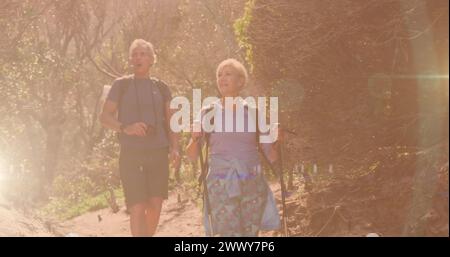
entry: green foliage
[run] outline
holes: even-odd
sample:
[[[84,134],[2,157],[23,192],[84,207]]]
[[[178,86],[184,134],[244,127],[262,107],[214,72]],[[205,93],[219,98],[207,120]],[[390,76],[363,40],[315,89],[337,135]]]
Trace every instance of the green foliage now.
[[[255,5],[255,0],[248,0],[245,6],[244,15],[235,21],[234,26],[235,33],[240,47],[245,49],[246,53],[245,57],[247,62],[250,66],[250,72],[254,71],[253,70],[253,47],[249,39],[249,26],[252,20],[252,15],[253,9]]]
[[[59,197],[67,199],[69,201],[77,201],[89,195],[91,195],[96,191],[95,184],[89,177],[82,175],[78,175],[72,178],[65,176],[60,175],[55,178],[52,188],[53,194]]]
[[[110,192],[106,191],[93,196],[89,195],[81,194],[78,198],[74,199],[63,197],[52,198],[49,203],[41,208],[39,212],[43,215],[49,217],[54,217],[60,220],[67,220],[76,217],[85,213],[109,207],[108,200]],[[117,201],[122,203],[124,202],[124,198],[122,189],[116,189],[113,191],[117,200]]]
[[[3,157],[16,167],[23,167],[3,188],[11,195],[10,199],[24,200],[36,203],[34,197],[44,190],[50,198],[50,204],[46,207],[53,213],[62,212],[64,217],[72,217],[94,206],[101,206],[94,197],[111,188],[120,187],[118,171],[118,146],[115,134],[101,128],[98,119],[98,99],[104,85],[109,84],[117,77],[130,72],[127,62],[129,44],[137,37],[149,40],[154,44],[158,61],[151,73],[167,82],[174,96],[192,96],[191,88],[202,88],[203,97],[217,94],[215,79],[215,66],[225,58],[234,57],[238,51],[232,28],[235,18],[241,15],[244,1],[167,1],[163,4],[154,1],[136,0],[125,2],[120,0],[106,1],[99,0],[85,1],[28,1],[6,0],[0,7],[0,21],[5,25],[0,40],[0,147]],[[180,182],[171,177],[170,190],[176,190],[180,187],[188,198],[197,199],[197,168],[187,164],[181,168]],[[44,179],[48,170],[53,170],[48,182]],[[183,138],[185,145],[189,135],[184,133]]]

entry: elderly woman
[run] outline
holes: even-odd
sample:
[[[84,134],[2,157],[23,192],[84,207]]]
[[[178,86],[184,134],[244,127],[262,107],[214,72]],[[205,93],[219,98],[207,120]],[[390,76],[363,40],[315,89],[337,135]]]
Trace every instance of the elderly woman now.
[[[238,97],[247,82],[247,71],[241,63],[233,59],[228,59],[219,64],[216,72],[217,84],[221,96],[220,100],[213,103],[207,108],[203,108],[196,120],[198,126],[205,122],[203,118],[210,111],[214,112],[213,131],[209,133],[205,132],[193,132],[187,148],[187,156],[194,161],[198,158],[201,145],[206,143],[209,145],[208,172],[206,179],[207,197],[204,197],[204,222],[206,234],[210,236],[257,236],[260,230],[276,230],[280,228],[280,220],[273,196],[262,172],[258,146],[263,151],[271,162],[275,161],[277,157],[274,144],[259,144],[256,132],[249,130],[248,121],[257,123],[256,115],[251,115],[259,112],[249,112],[250,106],[243,100],[234,101],[231,105],[225,104],[225,97]],[[236,109],[241,103],[244,107],[244,131],[236,132],[237,114]],[[227,109],[233,112],[233,121],[234,126],[232,131],[226,130],[226,124],[232,121],[224,114]],[[210,216],[208,220],[208,207]],[[223,122],[218,122],[219,118]]]

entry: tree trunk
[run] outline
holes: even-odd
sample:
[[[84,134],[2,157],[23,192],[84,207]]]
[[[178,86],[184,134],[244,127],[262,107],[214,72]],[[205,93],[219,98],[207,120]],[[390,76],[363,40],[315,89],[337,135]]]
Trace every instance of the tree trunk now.
[[[44,170],[41,179],[44,183],[43,187],[51,184],[55,176],[55,175],[59,161],[59,153],[62,140],[62,129],[60,123],[55,125],[50,125],[46,130],[46,136],[47,134],[46,143]]]

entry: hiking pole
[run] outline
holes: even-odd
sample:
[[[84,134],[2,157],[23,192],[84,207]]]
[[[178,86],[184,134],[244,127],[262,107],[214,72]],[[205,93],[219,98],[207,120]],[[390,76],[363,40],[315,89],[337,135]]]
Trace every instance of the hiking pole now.
[[[279,166],[278,164],[279,169],[278,173],[277,170],[269,160],[262,150],[260,150],[260,153],[272,172],[276,175],[278,175],[280,179],[280,185],[282,201],[282,226],[283,234],[286,238],[288,236],[287,221],[286,206],[285,202],[286,190],[284,183],[282,171],[281,158],[280,152],[278,147],[277,145],[278,158]]]
[[[282,157],[280,144],[278,142],[280,141],[276,142],[278,158],[278,164],[279,172],[277,173],[275,168],[263,151],[259,143],[257,144],[258,146],[258,150],[265,161],[274,174],[279,176],[282,201],[282,219],[283,233],[285,237],[289,236],[288,230],[287,227],[287,217],[285,200],[286,196],[286,189],[284,184],[283,175]],[[260,142],[259,141],[260,134],[259,125],[259,117],[258,110],[256,110],[256,142]],[[296,133],[292,131],[288,131],[288,133],[295,135],[297,135]],[[278,125],[279,127],[279,122]]]
[[[280,135],[278,135],[278,137],[276,141],[275,140],[277,154],[278,156],[277,164],[278,170],[278,174],[280,183],[282,206],[282,219],[283,233],[285,237],[289,237],[289,233],[287,223],[287,218],[286,197],[287,191],[285,185],[283,177],[283,169],[282,148],[282,140],[280,140]],[[274,173],[276,173],[276,169],[275,168],[269,160],[267,159],[268,162],[270,167]],[[288,131],[288,133],[296,135],[296,133],[291,131]],[[280,123],[277,123],[277,125],[280,129]],[[283,129],[283,131],[287,131],[285,130]]]
[[[201,187],[203,182],[203,194],[204,208],[206,208],[207,213],[208,217],[208,221],[210,229],[210,236],[214,235],[212,219],[212,215],[209,201],[209,197],[207,189],[207,185],[206,180],[208,166],[205,163],[206,159],[204,162],[203,153],[201,148],[200,146],[199,152],[200,162],[201,174],[199,178],[199,186]],[[208,145],[206,149],[207,151],[208,149]]]
[[[287,226],[286,198],[286,188],[284,182],[283,175],[283,171],[282,152],[281,143],[277,142],[278,161],[279,175],[281,191],[282,202],[283,216],[282,214],[283,229],[285,237],[289,237],[289,232]]]

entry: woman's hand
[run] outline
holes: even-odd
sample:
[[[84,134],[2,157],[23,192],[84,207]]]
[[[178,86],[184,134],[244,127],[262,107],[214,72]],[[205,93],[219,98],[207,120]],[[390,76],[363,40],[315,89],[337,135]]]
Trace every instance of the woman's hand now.
[[[271,163],[274,163],[278,160],[279,156],[279,150],[284,140],[284,134],[285,134],[283,130],[279,125],[280,124],[277,124],[272,128],[276,130],[277,131],[273,134],[277,135],[277,137],[274,143],[272,143],[270,149],[268,153],[268,158]]]
[[[198,142],[202,136],[203,134],[200,127],[200,129],[198,129],[199,124],[195,124],[191,126],[191,138],[193,142]],[[197,127],[197,131],[196,129]]]
[[[188,158],[192,161],[196,161],[198,157],[199,153],[200,146],[199,142],[203,134],[199,128],[196,132],[193,128],[195,126],[194,124],[191,128],[191,139],[186,148],[186,154]]]
[[[272,147],[272,148],[277,149],[279,145],[281,145],[284,141],[284,134],[285,134],[283,129],[281,128],[279,123],[277,123],[272,126],[273,134],[277,137],[273,140]],[[272,135],[272,132],[271,133]]]
[[[179,150],[177,149],[172,148],[170,151],[170,155],[169,157],[173,167],[177,169],[181,163],[181,156]]]

